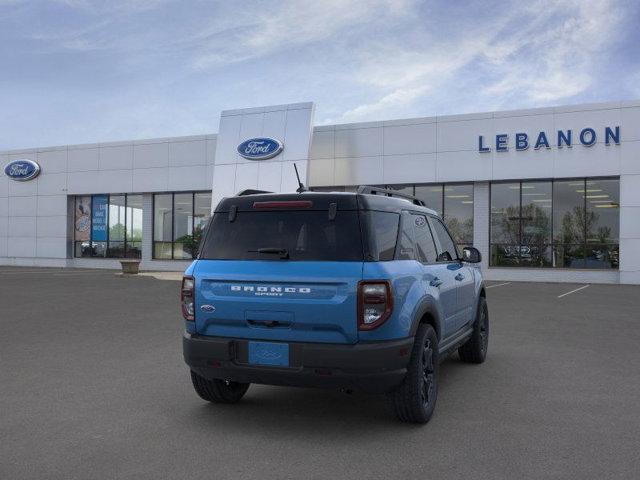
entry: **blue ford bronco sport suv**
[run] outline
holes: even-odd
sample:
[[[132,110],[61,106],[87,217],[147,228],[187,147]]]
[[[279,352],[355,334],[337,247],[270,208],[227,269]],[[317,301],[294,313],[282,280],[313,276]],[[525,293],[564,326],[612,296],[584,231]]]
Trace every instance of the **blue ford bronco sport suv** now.
[[[356,193],[330,192],[309,192],[278,194],[250,190],[221,201],[205,230],[198,258],[186,270],[181,289],[181,304],[186,327],[183,339],[184,359],[190,368],[193,385],[198,395],[209,402],[234,403],[241,399],[251,383],[278,385],[327,387],[387,394],[399,420],[426,424],[433,412],[437,398],[439,362],[456,349],[462,361],[482,364],[487,353],[489,325],[485,291],[480,270],[471,264],[481,261],[478,249],[464,248],[461,257],[443,221],[416,198],[373,187],[360,187]]]

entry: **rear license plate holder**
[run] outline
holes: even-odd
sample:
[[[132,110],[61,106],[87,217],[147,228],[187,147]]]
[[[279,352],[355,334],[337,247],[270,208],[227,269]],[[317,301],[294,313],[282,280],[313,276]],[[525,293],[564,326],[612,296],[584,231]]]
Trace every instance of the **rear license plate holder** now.
[[[252,365],[260,365],[284,367],[289,367],[289,344],[284,343],[250,341],[248,343],[248,363]]]

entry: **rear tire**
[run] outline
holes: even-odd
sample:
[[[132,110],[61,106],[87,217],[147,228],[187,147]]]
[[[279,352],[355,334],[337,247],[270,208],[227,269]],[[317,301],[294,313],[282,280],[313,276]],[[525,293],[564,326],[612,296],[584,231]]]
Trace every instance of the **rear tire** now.
[[[489,334],[489,319],[487,303],[485,297],[480,297],[478,308],[472,334],[468,341],[457,350],[460,358],[463,362],[479,364],[484,362],[487,354]]]
[[[249,383],[239,383],[217,379],[209,380],[191,371],[191,377],[194,389],[201,398],[212,403],[218,403],[229,404],[236,403],[244,396],[250,385]]]
[[[435,407],[437,396],[438,350],[438,338],[432,326],[427,324],[421,324],[417,331],[405,379],[399,387],[388,394],[391,405],[398,419],[403,422],[418,423],[424,424],[430,420]]]

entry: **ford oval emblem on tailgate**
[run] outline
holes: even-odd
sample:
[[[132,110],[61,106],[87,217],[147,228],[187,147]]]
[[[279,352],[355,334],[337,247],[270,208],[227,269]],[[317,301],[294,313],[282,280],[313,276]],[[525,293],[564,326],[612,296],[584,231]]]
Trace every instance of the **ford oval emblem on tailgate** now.
[[[203,311],[207,312],[211,312],[215,311],[215,307],[213,305],[205,304],[203,305],[201,305],[200,309]]]

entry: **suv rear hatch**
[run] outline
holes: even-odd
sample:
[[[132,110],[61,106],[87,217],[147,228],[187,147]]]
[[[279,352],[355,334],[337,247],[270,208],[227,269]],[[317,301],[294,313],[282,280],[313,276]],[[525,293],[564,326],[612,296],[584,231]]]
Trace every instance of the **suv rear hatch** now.
[[[200,255],[194,269],[195,284],[195,319],[197,332],[204,335],[266,340],[338,343],[357,343],[357,284],[362,279],[363,247],[356,197],[352,195],[305,194],[300,195],[255,195],[225,199],[216,211],[207,230]]]

